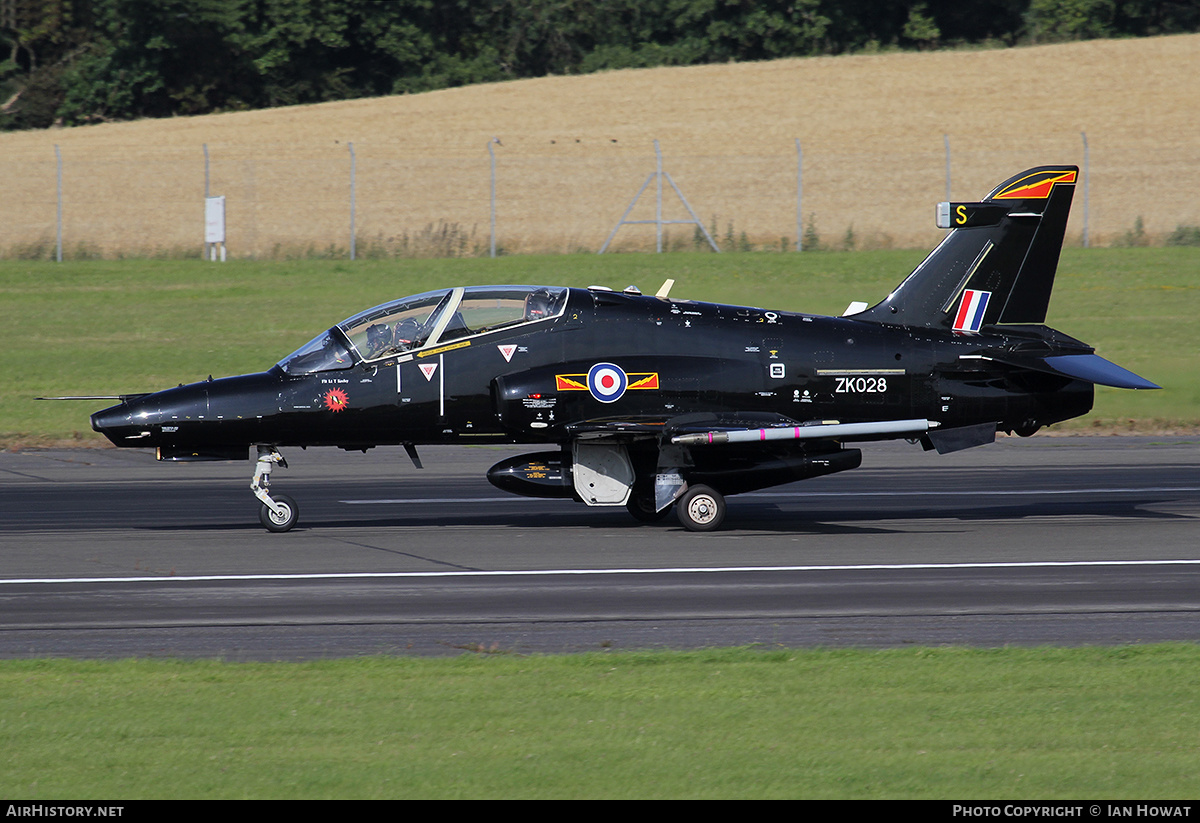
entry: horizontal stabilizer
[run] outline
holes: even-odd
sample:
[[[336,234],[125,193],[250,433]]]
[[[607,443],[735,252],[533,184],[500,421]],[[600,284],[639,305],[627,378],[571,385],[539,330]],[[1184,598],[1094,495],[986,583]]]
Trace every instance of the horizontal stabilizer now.
[[[1054,374],[1095,384],[1127,389],[1161,389],[1158,385],[1095,354],[1074,354],[1043,357],[1022,357],[1018,355],[1006,355],[1002,356],[988,355],[988,359],[1022,368]]]
[[[1062,374],[1097,384],[1120,388],[1139,389],[1157,389],[1161,387],[1095,354],[1056,356],[1045,358],[1045,364],[1051,369]]]

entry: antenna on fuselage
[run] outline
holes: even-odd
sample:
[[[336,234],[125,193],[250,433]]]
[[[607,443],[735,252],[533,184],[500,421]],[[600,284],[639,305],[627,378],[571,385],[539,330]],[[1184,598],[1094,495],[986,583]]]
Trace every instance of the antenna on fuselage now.
[[[669,293],[675,282],[675,279],[667,279],[657,292],[656,291],[655,297],[659,299],[667,299]]]

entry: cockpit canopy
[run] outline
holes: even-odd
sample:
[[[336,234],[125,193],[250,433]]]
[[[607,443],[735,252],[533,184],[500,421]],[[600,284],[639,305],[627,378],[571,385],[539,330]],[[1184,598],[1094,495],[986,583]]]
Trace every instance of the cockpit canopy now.
[[[356,363],[377,361],[403,353],[558,317],[565,309],[568,290],[561,287],[509,286],[462,287],[427,292],[376,306],[338,324],[279,362],[278,366],[289,376],[349,368]]]

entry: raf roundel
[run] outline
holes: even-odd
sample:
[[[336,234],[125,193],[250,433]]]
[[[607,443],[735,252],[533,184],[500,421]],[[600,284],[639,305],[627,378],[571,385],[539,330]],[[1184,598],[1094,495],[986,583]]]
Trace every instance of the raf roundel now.
[[[588,390],[593,397],[603,403],[613,403],[622,397],[628,385],[628,379],[626,373],[618,366],[608,363],[599,363],[592,366],[587,375]]]

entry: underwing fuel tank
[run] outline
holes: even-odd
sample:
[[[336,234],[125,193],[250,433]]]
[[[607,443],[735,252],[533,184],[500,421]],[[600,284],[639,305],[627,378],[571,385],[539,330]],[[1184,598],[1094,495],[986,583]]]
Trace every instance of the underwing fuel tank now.
[[[487,471],[487,479],[492,485],[506,492],[522,496],[542,498],[572,499],[575,493],[569,458],[559,451],[548,451],[515,456],[498,462]]]

